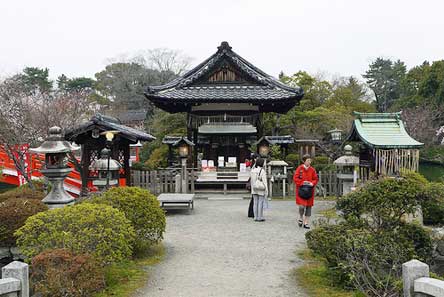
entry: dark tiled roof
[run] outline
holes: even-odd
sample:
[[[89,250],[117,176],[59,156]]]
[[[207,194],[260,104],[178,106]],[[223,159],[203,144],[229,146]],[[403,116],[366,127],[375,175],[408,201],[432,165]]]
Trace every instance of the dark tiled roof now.
[[[128,123],[134,121],[144,121],[146,118],[146,111],[144,110],[129,110],[121,113],[117,116],[119,120],[123,123]]]
[[[291,144],[295,142],[294,138],[290,135],[285,135],[281,136],[265,136],[261,138],[257,141],[257,144],[261,142],[262,140],[266,140],[268,143],[273,144]]]
[[[165,91],[162,91],[152,97],[174,99],[181,101],[194,101],[197,99],[214,100],[235,101],[244,100],[242,101],[272,100],[290,99],[294,97],[294,93],[291,92],[284,89],[278,89],[267,86],[253,86],[220,85],[216,86],[199,86],[187,87]]]
[[[194,146],[195,144],[186,137],[182,136],[168,136],[168,135],[163,138],[162,143],[170,145],[175,146],[179,145],[182,141],[189,145],[190,146]]]
[[[115,130],[119,131],[119,136],[123,137],[135,143],[139,141],[151,141],[157,139],[151,135],[141,131],[118,123],[119,122],[111,121],[109,117],[105,117],[99,114],[94,116],[88,121],[70,130],[66,131],[65,135],[65,139],[69,141],[75,141],[81,135],[87,134],[94,129],[99,129],[101,133],[104,131]]]
[[[270,105],[274,103],[279,103],[280,111],[287,111],[297,103],[303,96],[303,90],[299,87],[294,88],[286,85],[275,78],[262,71],[241,57],[233,51],[227,42],[222,42],[215,54],[182,76],[162,86],[153,86],[146,89],[145,96],[159,107],[168,111],[185,111],[188,103],[196,103],[213,102],[217,103],[230,102],[249,102],[264,105]],[[212,82],[204,81],[204,78],[216,71],[222,62],[227,63],[238,69],[244,79],[242,82]]]
[[[180,140],[181,140],[182,137],[180,136],[168,136],[168,135],[163,138],[162,143],[165,144],[171,145],[175,143]]]

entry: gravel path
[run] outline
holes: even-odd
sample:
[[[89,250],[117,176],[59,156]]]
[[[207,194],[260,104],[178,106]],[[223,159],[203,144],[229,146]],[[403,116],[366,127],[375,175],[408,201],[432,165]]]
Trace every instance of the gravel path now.
[[[265,212],[266,222],[255,222],[246,216],[249,200],[195,200],[195,209],[191,215],[184,212],[171,212],[167,214],[167,229],[164,241],[166,252],[165,259],[159,264],[150,268],[149,277],[146,287],[140,290],[134,297],[148,296],[153,297],[231,297],[252,296],[256,297],[307,296],[297,288],[290,272],[302,262],[296,255],[295,250],[305,248],[304,229],[297,227],[296,216],[297,210],[294,201],[271,201],[271,209]],[[318,202],[313,210],[315,214],[329,205],[325,202]]]

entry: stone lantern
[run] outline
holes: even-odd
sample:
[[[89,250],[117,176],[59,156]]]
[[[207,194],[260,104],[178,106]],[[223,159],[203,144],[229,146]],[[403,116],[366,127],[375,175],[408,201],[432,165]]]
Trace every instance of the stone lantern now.
[[[356,186],[357,178],[357,172],[355,167],[359,165],[359,157],[352,155],[352,146],[347,144],[344,148],[345,154],[333,162],[337,167],[339,171],[337,175],[338,179],[342,181],[342,194],[345,195],[353,190],[351,189]]]
[[[37,148],[31,148],[30,152],[38,154],[45,154],[45,163],[43,169],[41,169],[41,173],[51,182],[52,188],[50,192],[42,201],[50,208],[57,208],[72,204],[74,203],[74,198],[66,192],[63,185],[65,177],[73,170],[67,166],[67,153],[77,150],[80,147],[74,147],[68,142],[63,139],[62,134],[62,129],[59,127],[53,127],[49,129],[49,137]]]
[[[281,194],[280,190],[281,192],[282,190],[282,196],[286,198],[287,186],[287,171],[288,163],[284,161],[280,160],[274,160],[267,163],[268,175],[272,184],[269,188],[269,197],[278,196]],[[279,185],[282,184],[282,189],[277,189],[276,193],[273,189],[273,184]]]
[[[178,152],[181,159],[181,192],[183,193],[187,193],[188,191],[187,168],[187,158],[189,157],[191,149],[195,144],[189,140],[185,137],[182,137],[174,143],[173,146],[178,147]]]
[[[118,161],[114,160],[115,159],[110,158],[110,149],[104,148],[101,152],[101,157],[97,160],[92,163],[89,170],[96,172],[97,178],[92,181],[93,185],[97,187],[100,191],[105,190],[112,186],[119,186],[119,173],[121,166]]]

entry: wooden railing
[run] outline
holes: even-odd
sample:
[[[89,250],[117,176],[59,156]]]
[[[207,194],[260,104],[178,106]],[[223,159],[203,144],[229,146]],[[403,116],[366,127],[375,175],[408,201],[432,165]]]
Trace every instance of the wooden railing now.
[[[258,115],[239,116],[229,115],[202,116],[192,115],[191,118],[194,128],[198,128],[200,126],[204,124],[220,125],[229,124],[250,124],[256,126],[260,120]]]
[[[181,180],[181,168],[172,168],[174,169],[146,170],[131,170],[131,185],[143,188],[148,190],[155,195],[158,195],[162,193],[173,193],[180,192]],[[188,187],[188,191],[186,192],[194,193],[195,188],[196,172],[194,169],[187,169],[187,176],[186,176]]]
[[[164,169],[147,171],[143,170],[131,170],[131,185],[147,189],[152,193],[156,195],[163,193],[175,193],[181,191],[181,172],[180,168],[173,168],[169,169]],[[325,197],[328,196],[340,196],[342,193],[342,184],[341,180],[337,178],[337,172],[335,171],[318,172],[319,182],[316,188],[316,195]],[[289,171],[286,178],[273,178],[273,182],[270,181],[271,176],[268,176],[269,180],[269,184],[272,188],[273,197],[284,196],[289,196],[291,197],[295,195],[295,186],[293,180],[293,172]],[[196,169],[188,168],[186,178],[188,187],[187,191],[191,193],[195,193],[195,182],[197,179],[199,173]],[[286,192],[284,194],[283,191],[284,187]],[[282,184],[285,183],[285,187]]]

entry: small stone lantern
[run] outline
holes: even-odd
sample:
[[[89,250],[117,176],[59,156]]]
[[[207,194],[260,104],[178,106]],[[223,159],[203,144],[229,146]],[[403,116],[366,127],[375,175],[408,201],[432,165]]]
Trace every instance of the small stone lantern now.
[[[63,207],[74,203],[74,198],[65,191],[64,186],[64,178],[73,170],[67,166],[67,153],[77,150],[80,147],[74,147],[68,142],[63,139],[62,134],[62,129],[59,127],[53,127],[49,129],[49,137],[37,148],[31,148],[30,152],[38,154],[45,154],[45,161],[44,168],[40,170],[43,175],[48,178],[52,185],[50,193],[42,200],[50,209]]]
[[[101,157],[97,160],[92,163],[89,169],[97,173],[97,178],[92,181],[93,185],[97,187],[100,191],[105,190],[112,186],[119,186],[119,173],[121,166],[118,161],[114,160],[115,159],[110,158],[110,149],[104,148],[101,152]]]
[[[279,196],[282,194],[283,197],[286,197],[287,187],[287,171],[288,163],[284,161],[280,160],[274,160],[267,163],[268,172],[268,176],[269,176],[272,183],[273,183],[269,188],[269,195],[270,197]],[[273,184],[278,184],[276,185],[282,184],[282,189],[277,189],[280,191],[273,191]]]
[[[188,191],[187,168],[187,159],[189,156],[191,149],[191,147],[195,145],[192,141],[188,140],[188,138],[184,137],[182,137],[174,143],[173,146],[178,147],[178,152],[181,159],[181,192],[183,193],[187,193]]]
[[[352,155],[352,146],[347,144],[344,148],[345,154],[333,162],[337,167],[339,169],[339,173],[337,175],[338,179],[342,181],[342,195],[345,195],[352,191],[352,189],[356,186],[357,178],[357,172],[354,168],[359,165],[359,157]]]

